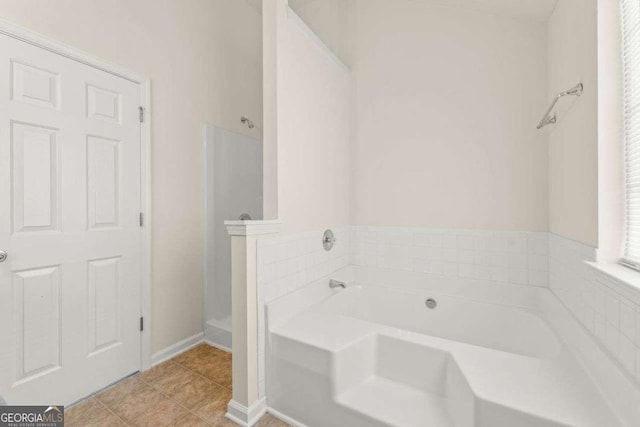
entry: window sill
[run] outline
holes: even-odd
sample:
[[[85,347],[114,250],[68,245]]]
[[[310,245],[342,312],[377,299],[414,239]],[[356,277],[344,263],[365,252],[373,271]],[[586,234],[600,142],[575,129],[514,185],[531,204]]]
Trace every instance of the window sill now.
[[[615,287],[618,292],[626,296],[637,303],[640,303],[640,272],[616,263],[594,262],[588,262],[584,262],[598,272],[603,274],[613,280],[611,284]]]

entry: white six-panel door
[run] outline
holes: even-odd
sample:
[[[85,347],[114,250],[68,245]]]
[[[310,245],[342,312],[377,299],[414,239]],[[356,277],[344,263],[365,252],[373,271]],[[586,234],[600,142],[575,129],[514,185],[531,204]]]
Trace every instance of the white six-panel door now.
[[[141,210],[139,88],[137,84],[7,36],[0,35],[0,249],[8,253],[7,261],[0,263],[0,394],[9,404],[68,404],[138,370],[140,366],[140,331],[141,233],[138,214]]]

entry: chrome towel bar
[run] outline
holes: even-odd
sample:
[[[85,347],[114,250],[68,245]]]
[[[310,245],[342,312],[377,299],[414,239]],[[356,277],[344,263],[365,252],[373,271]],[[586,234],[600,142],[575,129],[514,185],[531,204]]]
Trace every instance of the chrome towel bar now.
[[[560,98],[567,96],[581,96],[583,92],[583,83],[578,83],[577,85],[570,89],[566,91],[558,93],[554,98],[550,106],[544,115],[537,127],[538,130],[545,126],[551,124],[556,123],[557,120],[555,112],[552,116],[551,114],[553,109]]]

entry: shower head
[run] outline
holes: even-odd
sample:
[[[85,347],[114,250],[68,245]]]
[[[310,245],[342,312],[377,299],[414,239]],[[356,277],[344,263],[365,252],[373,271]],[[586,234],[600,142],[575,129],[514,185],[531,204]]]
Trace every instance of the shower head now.
[[[255,126],[253,122],[251,120],[244,116],[243,117],[242,115],[241,120],[242,123],[247,125],[249,129],[253,129]]]

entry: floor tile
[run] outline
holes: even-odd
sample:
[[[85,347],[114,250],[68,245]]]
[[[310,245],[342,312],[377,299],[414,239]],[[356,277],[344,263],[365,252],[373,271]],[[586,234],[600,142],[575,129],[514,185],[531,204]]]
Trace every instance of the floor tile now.
[[[272,415],[266,412],[266,414],[262,416],[258,422],[256,423],[254,427],[268,427],[272,421],[273,422],[276,418]]]
[[[226,412],[228,403],[231,398],[231,394],[230,391],[218,386],[214,393],[208,396],[200,402],[198,403],[191,409],[193,413],[201,417],[206,421],[215,425],[221,421],[221,415],[223,418]]]
[[[232,366],[230,361],[226,361],[220,358],[215,357],[205,360],[201,360],[202,363],[196,367],[197,372],[208,378],[214,382],[224,387],[228,388],[232,388]]]
[[[268,427],[291,427],[291,425],[279,419],[274,417],[275,419],[270,423]]]
[[[236,427],[237,425],[225,417],[228,403],[232,399],[231,384],[231,354],[205,344],[201,344],[186,352],[145,372],[128,378],[65,412],[66,424],[72,427],[124,426],[141,427],[151,426]],[[256,427],[287,427],[289,425],[267,413],[258,423]]]
[[[164,397],[151,407],[149,407],[136,419],[126,421],[129,425],[137,427],[151,427],[170,426],[174,425],[184,418],[189,417],[189,412],[184,408],[175,402],[167,398]]]
[[[191,381],[179,387],[170,387],[164,390],[161,390],[165,395],[179,403],[189,410],[208,397],[216,393],[219,393],[219,386],[215,385],[212,381],[195,373],[191,373],[194,377]]]
[[[155,378],[154,382],[150,383],[156,389],[166,395],[173,395],[185,387],[188,383],[202,377],[200,375],[179,365],[175,365],[175,368]]]
[[[223,417],[219,419],[219,420],[215,425],[215,427],[238,427],[239,425],[229,419],[224,416]]]
[[[167,361],[150,369],[150,370],[140,373],[140,379],[145,382],[150,384],[154,384],[158,382],[179,374],[184,371],[185,368],[171,361]]]
[[[204,367],[220,363],[223,359],[220,357],[218,357],[213,353],[209,351],[200,351],[190,356],[187,358],[183,359],[182,364],[185,368],[191,369],[197,372],[202,372]]]
[[[205,352],[219,358],[226,360],[231,360],[231,353],[222,350],[212,346],[208,346],[208,348],[204,349]]]
[[[231,353],[220,350],[219,349],[216,355],[218,355],[216,356],[224,360],[231,362],[232,358],[232,354]]]
[[[101,402],[107,406],[112,405],[119,401],[126,398],[139,391],[146,386],[140,379],[139,374],[128,378],[102,392],[96,395],[96,398]]]
[[[184,417],[180,417],[173,421],[173,426],[178,427],[211,427],[211,424],[207,423],[200,418],[192,414],[188,414]]]
[[[122,421],[95,398],[91,398],[65,411],[65,425],[69,427],[81,426],[92,427],[122,426],[126,425]]]
[[[193,360],[198,359],[201,355],[206,353],[208,351],[207,347],[211,347],[203,343],[171,359],[172,362],[177,363],[183,365],[190,365]]]
[[[150,386],[145,384],[135,393],[117,402],[109,407],[113,412],[121,418],[128,424],[133,424],[140,421],[146,416],[153,412],[154,408],[156,408],[167,398]]]

